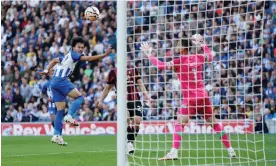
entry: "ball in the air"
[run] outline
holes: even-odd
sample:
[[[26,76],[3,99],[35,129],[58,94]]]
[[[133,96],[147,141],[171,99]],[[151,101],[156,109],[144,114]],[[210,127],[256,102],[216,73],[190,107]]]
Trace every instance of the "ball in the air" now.
[[[97,7],[92,6],[90,7],[89,7],[86,9],[84,14],[85,18],[91,21],[96,21],[99,17],[100,12],[99,11]]]

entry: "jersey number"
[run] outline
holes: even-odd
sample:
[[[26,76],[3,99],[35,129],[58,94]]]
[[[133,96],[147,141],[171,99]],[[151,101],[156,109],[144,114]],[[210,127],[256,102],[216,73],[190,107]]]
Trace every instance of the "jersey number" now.
[[[142,107],[141,106],[137,106],[137,111],[141,112],[142,111]]]

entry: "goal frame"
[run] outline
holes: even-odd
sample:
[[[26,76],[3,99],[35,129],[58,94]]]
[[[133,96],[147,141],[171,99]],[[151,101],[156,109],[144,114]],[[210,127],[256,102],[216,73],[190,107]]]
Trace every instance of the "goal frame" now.
[[[127,82],[125,75],[127,73],[126,69],[127,63],[126,53],[127,51],[126,46],[127,32],[125,24],[126,25],[127,24],[126,19],[127,5],[127,1],[124,1],[120,0],[118,1],[117,2],[117,35],[117,67],[118,71],[117,78],[117,103],[118,101],[117,108],[117,119],[117,164],[118,166],[122,166],[127,165],[126,144],[126,128],[127,124],[126,113],[127,109],[126,108],[126,97],[127,93],[126,90],[126,86],[125,86]]]

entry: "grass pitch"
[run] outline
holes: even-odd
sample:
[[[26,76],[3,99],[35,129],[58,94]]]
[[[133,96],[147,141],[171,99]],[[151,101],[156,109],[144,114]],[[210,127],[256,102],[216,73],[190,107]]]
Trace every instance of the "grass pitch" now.
[[[264,155],[267,161],[267,166],[276,166],[276,135],[265,135],[264,141],[261,135],[239,135],[233,134],[230,136],[232,145],[236,150],[238,157],[230,160],[225,149],[215,135],[183,135],[183,140],[178,160],[172,161],[158,161],[158,158],[163,156],[170,150],[172,137],[169,135],[139,135],[135,145],[136,151],[133,156],[128,156],[129,166],[139,165],[148,166],[153,165],[157,166],[188,165],[229,165],[234,166],[238,165],[247,166],[265,166]],[[61,146],[50,143],[51,137],[46,136],[36,137],[32,136],[18,137],[2,137],[2,166],[116,166],[116,136],[104,136],[64,136],[64,140],[68,142],[68,146]],[[263,145],[265,148],[263,151]]]

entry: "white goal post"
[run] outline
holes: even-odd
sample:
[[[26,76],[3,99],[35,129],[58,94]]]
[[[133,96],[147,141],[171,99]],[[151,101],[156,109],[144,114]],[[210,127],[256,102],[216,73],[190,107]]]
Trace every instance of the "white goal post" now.
[[[127,112],[126,105],[126,94],[127,96],[126,87],[126,78],[125,73],[127,72],[126,67],[127,66],[126,59],[126,39],[127,35],[126,26],[126,12],[127,2],[125,1],[117,1],[117,55],[117,65],[118,69],[117,80],[117,103],[118,101],[117,108],[118,112],[117,117],[117,165],[120,166],[125,166],[127,162],[126,149],[126,128],[127,124],[126,113]]]

